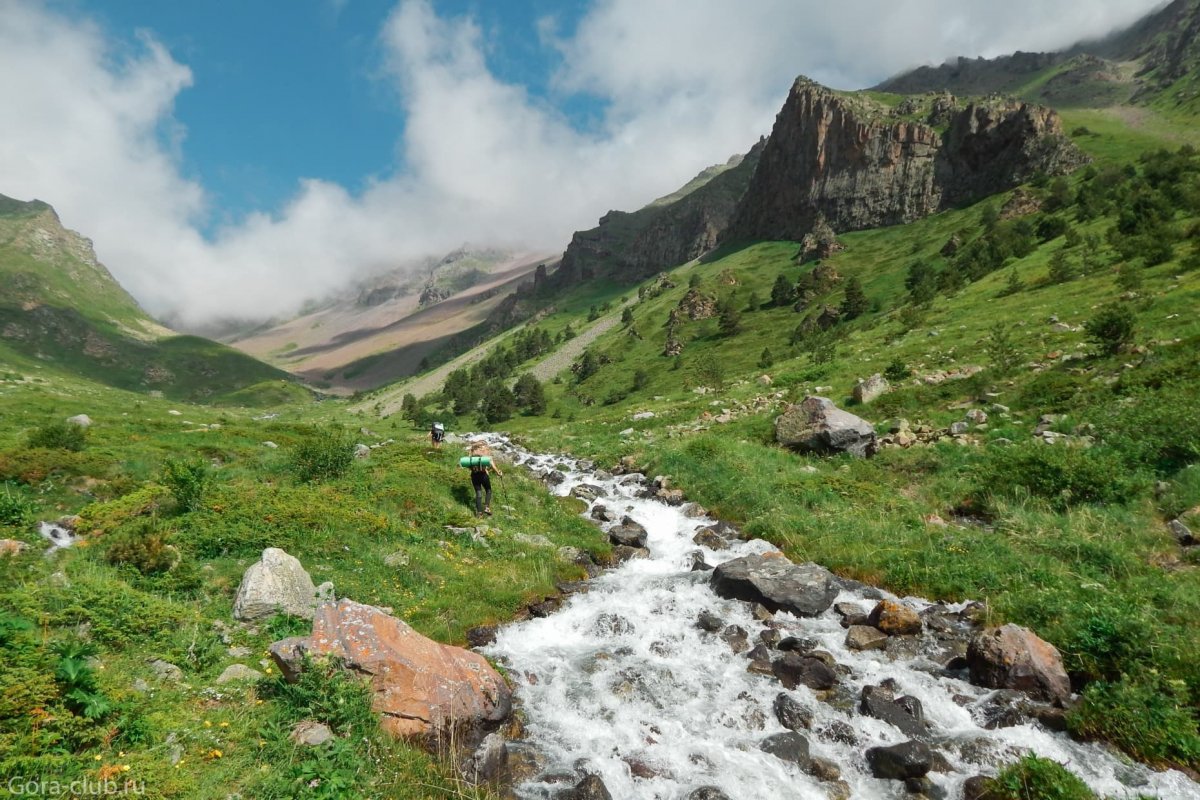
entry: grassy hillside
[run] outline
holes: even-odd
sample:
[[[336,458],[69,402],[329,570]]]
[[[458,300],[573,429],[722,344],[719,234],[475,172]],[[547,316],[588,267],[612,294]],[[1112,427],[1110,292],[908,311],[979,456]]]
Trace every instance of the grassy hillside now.
[[[1147,762],[1200,768],[1200,675],[1193,666],[1200,605],[1200,549],[1179,547],[1164,524],[1172,518],[1200,528],[1200,417],[1190,396],[1200,381],[1200,246],[1200,156],[1179,141],[1194,134],[1161,118],[1132,130],[1115,117],[1079,116],[1077,140],[1097,161],[1071,178],[1018,189],[1026,213],[1002,220],[1010,195],[906,225],[842,236],[845,249],[823,263],[797,263],[794,242],[768,242],[731,250],[643,285],[629,321],[599,338],[583,358],[538,389],[540,409],[530,406],[528,379],[505,401],[504,382],[538,362],[509,347],[409,409],[471,424],[498,421],[539,448],[566,448],[607,461],[630,455],[650,473],[669,474],[690,496],[800,559],[814,559],[846,575],[938,599],[984,599],[992,619],[1029,625],[1061,648],[1083,701],[1070,718],[1077,735],[1107,739]],[[823,394],[874,422],[882,435],[901,417],[914,428],[946,429],[972,408],[987,412],[988,422],[926,446],[885,450],[872,461],[802,458],[774,446],[772,421],[785,404],[811,394]],[[673,325],[683,353],[665,357],[670,318],[690,290],[712,298],[726,313]],[[854,407],[850,394],[857,381],[877,372],[890,374],[894,389],[869,405]],[[539,330],[587,329],[587,315],[565,310],[538,323]],[[779,276],[786,294],[798,286],[811,292],[802,309],[770,303]],[[1048,446],[1032,435],[1044,414],[1061,443]],[[1132,326],[1129,337],[1099,331],[1101,317]],[[827,306],[842,310],[841,320],[823,329],[819,317]],[[865,297],[848,309],[847,288],[853,282]]]
[[[114,387],[157,392],[174,399],[217,399],[229,392],[241,392],[236,402],[257,405],[256,392],[247,389],[264,381],[287,379],[286,374],[225,346],[195,336],[177,336],[153,321],[97,261],[89,240],[63,227],[51,207],[38,201],[26,203],[0,196],[0,280],[6,288],[0,296],[0,354],[15,362],[42,364]]]
[[[531,481],[510,473],[499,490],[496,515],[482,540],[447,528],[475,525],[454,447],[431,454],[423,434],[390,422],[375,426],[375,434],[329,434],[329,426],[358,425],[335,403],[281,407],[270,420],[254,411],[174,404],[77,380],[30,376],[5,361],[0,386],[0,537],[27,542],[26,552],[0,562],[0,774],[138,781],[148,797],[199,798],[236,794],[254,798],[331,797],[411,798],[480,796],[423,752],[382,737],[361,685],[337,673],[317,673],[290,689],[267,667],[266,646],[283,636],[307,631],[302,621],[280,616],[258,627],[238,625],[230,616],[232,600],[244,570],[268,546],[282,547],[300,559],[317,582],[333,580],[338,596],[389,607],[424,634],[460,644],[468,627],[511,618],[523,604],[554,592],[555,581],[579,577],[579,568],[558,559],[553,548],[519,540],[517,534],[542,533],[557,545],[572,545],[605,552],[597,531]],[[343,473],[305,482],[296,471],[295,449],[306,441],[327,452],[395,438]],[[31,445],[31,436],[78,412],[95,420],[81,451]],[[78,512],[81,542],[48,558],[32,522]],[[171,460],[193,465],[209,481],[199,503],[189,510],[164,467]],[[327,748],[301,749],[287,738],[295,722],[320,718],[344,736]],[[264,672],[259,681],[218,686],[214,679],[233,662]],[[183,681],[160,681],[146,662],[159,657],[183,669]]]

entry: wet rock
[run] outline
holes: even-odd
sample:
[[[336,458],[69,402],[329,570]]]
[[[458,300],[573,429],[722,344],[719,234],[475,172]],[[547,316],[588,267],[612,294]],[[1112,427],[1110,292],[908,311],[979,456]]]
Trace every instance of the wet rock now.
[[[697,788],[687,796],[687,800],[731,800],[728,796],[717,787],[709,786]]]
[[[508,760],[508,749],[504,738],[496,731],[484,737],[476,749],[459,766],[459,774],[470,783],[477,785],[489,781],[493,781],[503,776],[507,770]]]
[[[635,631],[635,626],[626,618],[616,613],[604,612],[599,615],[591,627],[594,633],[601,636],[612,637],[631,634]]]
[[[992,779],[983,775],[977,775],[966,779],[963,784],[963,800],[999,800],[999,796],[992,791]]]
[[[311,620],[318,601],[318,591],[311,578],[298,560],[279,548],[266,548],[262,553],[261,560],[250,566],[244,574],[233,605],[233,618],[245,621],[257,621],[267,619],[279,612]]]
[[[839,616],[842,627],[848,628],[855,625],[868,625],[868,614],[861,606],[856,603],[848,602],[839,602],[834,605],[834,611]]]
[[[974,706],[971,710],[972,719],[981,727],[990,730],[1015,726],[1024,723],[1024,716],[1019,709],[1020,701],[1025,698],[1021,693],[1011,690],[1000,690],[990,695]]]
[[[869,617],[869,623],[887,635],[911,635],[920,634],[922,627],[920,616],[914,610],[900,603],[889,600],[882,600],[874,608]]]
[[[560,484],[567,479],[564,473],[558,470],[551,470],[542,478],[547,484],[552,486]]]
[[[711,633],[715,633],[721,630],[725,624],[723,620],[718,616],[708,611],[702,611],[698,617],[697,626],[701,629]]]
[[[593,501],[603,494],[603,488],[597,485],[584,483],[576,486],[571,489],[570,496],[589,502]]]
[[[591,508],[590,515],[592,519],[602,522],[612,522],[617,520],[617,516],[603,504],[596,504]]]
[[[716,551],[725,550],[728,546],[728,542],[708,528],[705,528],[698,531],[695,535],[692,540],[696,544]]]
[[[928,773],[932,765],[932,751],[928,745],[917,741],[908,741],[894,746],[869,748],[866,752],[867,761],[873,775],[878,778],[885,779],[907,780],[913,778],[920,778]]]
[[[829,608],[838,594],[838,588],[831,573],[818,565],[810,563],[794,565],[779,552],[736,558],[717,567],[712,578],[713,590],[722,597],[760,603],[773,612],[786,611],[802,617],[817,616]]]
[[[806,737],[793,731],[768,736],[760,745],[760,749],[784,761],[806,767],[810,762],[809,743]]]
[[[702,571],[711,571],[714,569],[713,565],[706,563],[703,552],[699,551],[694,551],[687,556],[690,564],[689,570],[693,572]]]
[[[727,541],[731,541],[742,540],[746,538],[745,534],[735,526],[725,521],[718,521],[718,522],[700,529],[696,533],[709,532]]]
[[[612,548],[612,560],[614,564],[620,564],[631,559],[638,558],[650,558],[650,551],[642,547],[634,547],[623,545],[618,545]]]
[[[824,782],[835,782],[841,780],[841,771],[837,764],[829,759],[818,757],[812,757],[806,769],[807,772],[818,780]]]
[[[781,692],[776,697],[773,703],[773,710],[777,719],[783,727],[794,731],[811,729],[813,713],[789,695]]]
[[[556,612],[561,608],[562,602],[560,598],[556,597],[550,597],[541,601],[530,604],[527,608],[530,615],[535,618],[544,618]]]
[[[477,648],[484,647],[491,644],[495,641],[498,630],[498,625],[484,625],[473,627],[466,632],[466,637],[468,645],[473,648]]]
[[[837,683],[837,677],[833,670],[821,659],[790,652],[772,663],[772,672],[788,690],[794,689],[801,684],[815,690],[824,690],[832,688]]]
[[[697,519],[705,517],[708,513],[706,509],[698,503],[692,502],[684,503],[680,510],[683,516],[692,519]]]
[[[770,652],[766,645],[760,643],[751,649],[747,655],[750,663],[747,667],[747,671],[755,674],[764,675],[773,675],[772,667],[770,657]]]
[[[743,652],[749,649],[748,638],[748,632],[740,626],[732,625],[723,630],[719,637],[726,642],[731,648],[735,654]]]
[[[928,726],[925,720],[921,703],[917,698],[909,696],[896,697],[893,691],[883,686],[868,686],[863,687],[860,697],[859,710],[864,714],[881,720],[895,727],[908,736],[924,736],[928,731]]]
[[[228,683],[246,681],[254,681],[264,677],[262,672],[241,664],[233,664],[225,668],[215,682],[218,685],[223,685]]]
[[[819,644],[817,640],[809,637],[798,637],[788,636],[777,642],[777,649],[783,652],[795,652],[803,655],[811,653]]]
[[[783,446],[802,452],[825,454],[848,453],[859,458],[874,455],[877,446],[874,428],[869,422],[836,407],[832,401],[824,397],[809,396],[799,404],[790,406],[775,421],[776,441]]]
[[[888,658],[892,660],[907,660],[915,658],[920,652],[921,646],[919,638],[914,636],[889,636],[884,648]]]
[[[621,519],[621,524],[609,530],[609,539],[614,544],[637,548],[644,548],[647,541],[647,533],[646,528],[629,517],[625,516]]]
[[[326,725],[314,720],[305,720],[298,723],[293,729],[289,737],[293,742],[304,746],[315,747],[322,745],[334,738],[332,730]]]
[[[558,795],[558,800],[612,800],[612,796],[600,777],[596,775],[588,775],[571,789]]]
[[[463,726],[470,730],[506,719],[511,709],[511,691],[505,681],[483,657],[471,651],[434,642],[378,608],[345,600],[319,607],[308,646],[317,654],[339,657],[347,670],[369,677],[374,709],[381,714],[382,729],[399,738],[445,737],[455,728]]]
[[[846,647],[853,650],[865,651],[870,650],[880,650],[886,647],[889,637],[881,631],[873,627],[864,625],[851,625],[848,630],[845,641]]]
[[[756,603],[752,605],[751,611],[751,615],[755,620],[763,622],[774,619],[774,613],[761,604]]]
[[[928,798],[928,800],[945,800],[946,796],[945,792],[941,787],[934,783],[926,776],[916,778],[909,778],[904,781],[906,789],[914,796]]]
[[[817,733],[823,740],[853,746],[858,745],[858,737],[853,727],[841,720],[833,720],[818,728]]]
[[[1062,704],[1069,700],[1071,692],[1070,684],[1058,650],[1023,627],[1008,624],[1001,627],[985,629],[971,639],[967,656],[972,684],[991,688],[1013,689],[1025,692],[1034,697]]]

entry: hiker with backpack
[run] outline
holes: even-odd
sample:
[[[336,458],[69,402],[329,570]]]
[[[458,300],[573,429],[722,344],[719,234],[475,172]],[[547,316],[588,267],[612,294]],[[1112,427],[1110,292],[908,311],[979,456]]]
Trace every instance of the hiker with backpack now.
[[[476,442],[471,445],[468,456],[460,459],[460,465],[466,467],[470,470],[472,484],[475,494],[475,511],[476,517],[491,515],[492,491],[489,472],[494,472],[502,478],[503,474],[493,462],[490,448],[485,442]]]
[[[445,435],[445,429],[443,424],[439,422],[434,422],[430,432],[433,448],[439,451]]]

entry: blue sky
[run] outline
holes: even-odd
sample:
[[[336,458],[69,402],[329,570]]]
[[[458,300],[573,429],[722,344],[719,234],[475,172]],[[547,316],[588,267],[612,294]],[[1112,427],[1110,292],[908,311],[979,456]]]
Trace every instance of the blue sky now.
[[[195,74],[195,83],[176,100],[175,117],[188,131],[181,153],[183,173],[202,182],[219,204],[218,216],[209,222],[226,222],[254,209],[276,209],[295,191],[298,176],[326,179],[360,192],[368,178],[404,170],[403,155],[395,145],[403,129],[404,114],[391,89],[379,81],[382,57],[379,33],[396,3],[383,0],[296,0],[287,4],[238,0],[204,0],[200,2],[150,2],[146,0],[102,0],[64,4],[95,17],[114,39],[136,48],[137,31],[148,30]],[[489,37],[488,64],[499,78],[528,86],[538,96],[550,95],[549,80],[561,57],[539,40],[539,20],[554,19],[562,31],[573,29],[586,4],[541,0],[529,2],[487,2],[455,0],[436,4],[440,14],[473,17]],[[561,109],[579,126],[594,120],[600,102],[593,96],[558,97]]]
[[[574,231],[589,228],[609,209],[633,209],[676,189],[704,168],[747,150],[771,125],[795,76],[801,73],[839,89],[861,88],[904,69],[949,58],[1059,48],[1135,21],[1161,0],[899,0],[753,0],[192,0],[3,0],[0,11],[0,190],[3,195],[51,202],[66,225],[93,239],[101,261],[149,311],[195,324],[217,318],[257,319],[282,315],[380,272],[413,265],[467,243],[542,254],[560,253]]]

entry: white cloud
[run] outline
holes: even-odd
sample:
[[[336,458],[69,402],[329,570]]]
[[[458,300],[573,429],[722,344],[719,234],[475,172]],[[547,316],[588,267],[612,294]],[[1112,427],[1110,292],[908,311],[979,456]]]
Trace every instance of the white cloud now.
[[[487,68],[485,35],[470,19],[442,19],[426,0],[401,1],[380,33],[407,124],[397,135],[407,172],[380,179],[357,196],[332,183],[300,178],[295,198],[278,212],[254,214],[205,238],[197,226],[212,210],[202,186],[182,176],[175,147],[187,147],[173,115],[173,99],[190,85],[193,75],[147,33],[134,53],[120,53],[95,25],[56,14],[33,0],[15,0],[0,14],[0,74],[22,78],[0,81],[0,193],[52,202],[69,225],[94,238],[100,256],[130,291],[153,312],[178,314],[193,322],[222,316],[255,317],[284,313],[351,280],[421,255],[443,252],[462,242],[558,247],[609,208],[631,208],[672,190],[705,166],[746,148],[768,128],[794,75],[801,73],[846,89],[873,83],[903,68],[955,55],[1055,48],[1132,21],[1155,5],[1154,0],[1012,0],[1004,5],[982,0],[873,0],[839,4],[770,0],[741,4],[676,0],[597,0],[577,29],[563,38],[544,20],[537,30],[563,57],[554,85],[562,95],[547,101],[497,79]],[[603,122],[596,130],[578,131],[552,106],[552,101],[574,92],[592,93],[607,105]]]

